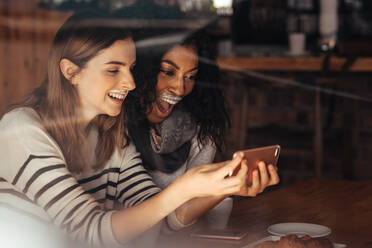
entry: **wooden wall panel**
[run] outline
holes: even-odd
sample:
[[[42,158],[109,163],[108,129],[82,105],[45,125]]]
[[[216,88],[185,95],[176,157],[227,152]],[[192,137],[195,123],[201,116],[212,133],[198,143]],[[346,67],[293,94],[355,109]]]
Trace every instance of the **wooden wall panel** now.
[[[4,111],[9,104],[18,101],[39,84],[45,76],[46,70],[46,63],[50,45],[59,26],[72,14],[68,12],[47,11],[37,7],[38,0],[6,0],[0,2],[0,112]]]

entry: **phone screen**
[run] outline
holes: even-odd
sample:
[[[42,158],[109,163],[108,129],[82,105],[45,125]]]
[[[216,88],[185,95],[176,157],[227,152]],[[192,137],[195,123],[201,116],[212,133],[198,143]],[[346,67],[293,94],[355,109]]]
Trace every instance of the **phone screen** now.
[[[195,232],[190,234],[191,237],[219,239],[229,239],[238,240],[243,238],[246,234],[247,233],[239,230],[226,230],[212,229],[208,229],[206,230],[199,230]]]

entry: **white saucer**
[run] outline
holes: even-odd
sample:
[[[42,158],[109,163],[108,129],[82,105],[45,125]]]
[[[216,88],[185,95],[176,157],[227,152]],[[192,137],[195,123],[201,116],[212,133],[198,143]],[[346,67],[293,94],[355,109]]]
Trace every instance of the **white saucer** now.
[[[316,224],[306,223],[301,223],[291,222],[289,223],[280,223],[269,226],[267,230],[270,234],[280,236],[291,234],[304,235],[308,235],[314,238],[319,237],[327,236],[331,233],[331,229],[325,226],[320,225]]]

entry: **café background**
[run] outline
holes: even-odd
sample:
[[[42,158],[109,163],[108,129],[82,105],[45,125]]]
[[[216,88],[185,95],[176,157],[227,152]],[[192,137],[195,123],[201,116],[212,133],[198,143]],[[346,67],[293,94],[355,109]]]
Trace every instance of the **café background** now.
[[[197,0],[179,1],[173,0],[147,0],[141,3],[147,2],[167,10],[166,14],[159,17],[156,28],[164,29],[171,28],[169,23],[176,23],[180,29],[188,31],[201,27],[207,28],[214,41],[215,48],[221,62],[225,58],[235,59],[250,58],[241,62],[241,68],[228,69],[222,62],[221,79],[225,81],[224,89],[233,125],[226,138],[226,146],[223,152],[217,154],[216,160],[229,159],[234,151],[245,148],[277,144],[283,146],[278,165],[282,184],[290,184],[300,180],[315,177],[323,177],[335,179],[364,180],[372,180],[372,96],[372,62],[368,59],[372,54],[371,38],[372,22],[361,9],[372,11],[369,1],[355,0],[338,0],[336,29],[334,37],[324,41],[319,27],[321,12],[320,0],[264,0],[223,1],[228,3],[218,5],[221,1]],[[100,0],[0,0],[0,112],[5,111],[8,105],[20,100],[43,80],[46,70],[46,61],[50,45],[57,30],[72,12],[87,5],[106,11],[116,12],[119,17],[128,7],[132,7],[140,1]],[[272,69],[270,60],[274,58],[279,60],[295,59],[293,63],[305,63],[312,58],[319,58],[319,68],[294,70],[289,63],[288,68],[284,65],[279,69]],[[294,32],[304,33],[306,37],[306,53],[296,56],[288,54],[288,35]],[[364,70],[356,72],[350,69],[358,58],[367,58]],[[345,58],[340,70],[332,70],[332,64],[328,64],[328,58]],[[131,17],[125,20],[133,27],[136,23],[146,24],[146,16]],[[321,171],[316,171],[316,159],[321,159]],[[244,61],[250,61],[253,69],[248,69]],[[315,132],[321,128],[322,136]],[[261,61],[261,68],[255,69]]]

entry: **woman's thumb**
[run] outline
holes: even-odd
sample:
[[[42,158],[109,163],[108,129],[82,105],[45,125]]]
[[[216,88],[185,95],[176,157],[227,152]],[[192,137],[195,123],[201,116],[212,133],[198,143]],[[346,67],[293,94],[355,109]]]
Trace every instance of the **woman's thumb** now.
[[[241,152],[237,152],[239,153],[235,153],[234,152],[233,159],[227,162],[225,166],[221,168],[221,174],[224,176],[232,176],[233,173],[235,168],[239,165],[240,165],[241,161],[242,161],[243,155]]]

